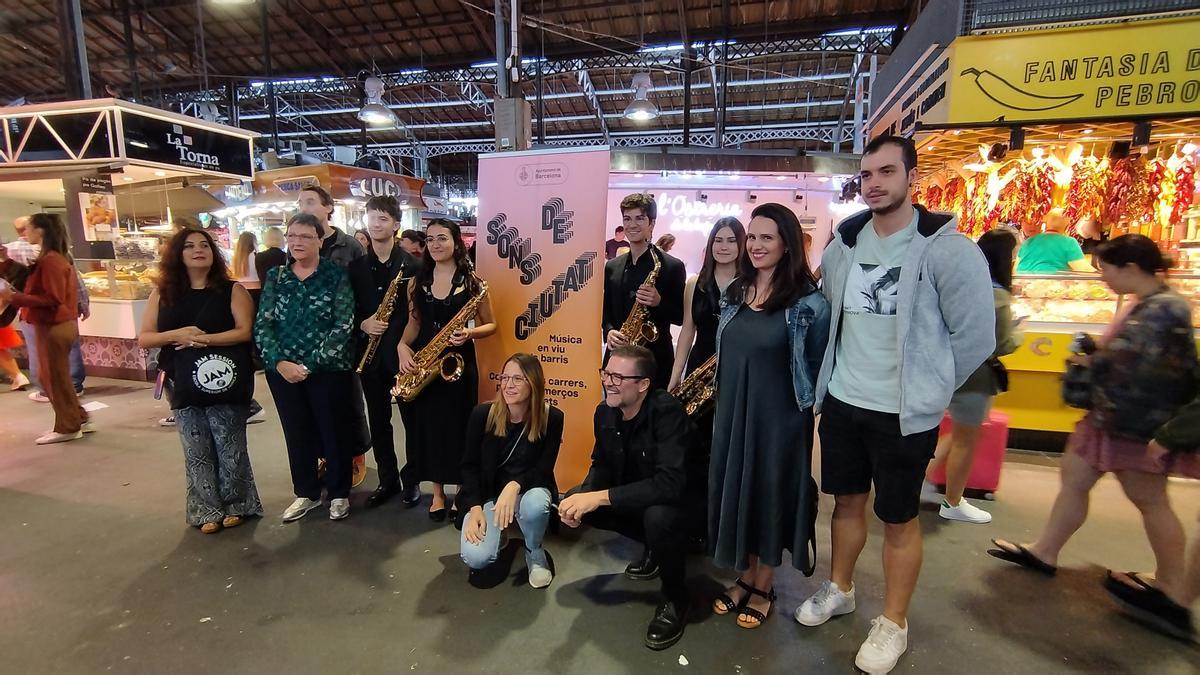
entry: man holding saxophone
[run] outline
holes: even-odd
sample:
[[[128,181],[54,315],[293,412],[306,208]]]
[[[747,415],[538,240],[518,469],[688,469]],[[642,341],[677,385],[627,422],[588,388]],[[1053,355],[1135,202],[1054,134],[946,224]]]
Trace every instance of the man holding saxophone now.
[[[606,262],[602,324],[607,348],[604,362],[613,348],[629,344],[645,346],[654,354],[657,369],[651,381],[654,388],[665,388],[672,372],[674,357],[670,326],[682,324],[686,271],[683,262],[651,244],[657,213],[656,203],[650,194],[636,193],[625,197],[620,205],[625,236],[630,251]]]
[[[419,488],[407,463],[402,471],[398,467],[392,424],[393,405],[390,391],[395,373],[399,370],[397,345],[408,322],[408,284],[420,264],[398,244],[395,235],[400,223],[401,214],[396,198],[391,196],[376,196],[367,201],[366,208],[367,232],[372,243],[364,256],[351,261],[348,270],[355,298],[356,351],[355,359],[365,398],[373,450],[379,474],[379,485],[366,501],[368,508],[381,505],[403,490],[402,500],[406,507],[414,507],[420,500]]]

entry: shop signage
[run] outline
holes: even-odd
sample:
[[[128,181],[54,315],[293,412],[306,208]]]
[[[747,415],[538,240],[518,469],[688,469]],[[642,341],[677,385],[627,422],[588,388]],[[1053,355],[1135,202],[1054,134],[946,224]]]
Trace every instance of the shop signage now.
[[[603,293],[605,210],[610,156],[608,150],[567,150],[501,153],[479,157],[479,242],[477,260],[479,274],[490,283],[489,294],[500,331],[491,339],[478,342],[480,401],[497,397],[498,377],[506,359],[515,352],[536,354],[546,374],[546,397],[564,412],[567,422],[556,472],[560,485],[576,485],[587,471],[592,443],[592,418],[600,388],[596,375],[603,351],[600,309]]]
[[[107,175],[86,175],[81,177],[78,198],[84,233],[84,239],[89,242],[102,241],[112,241],[117,228],[117,207],[111,177]]]
[[[669,230],[673,232],[692,231],[707,234],[715,221],[728,216],[743,218],[743,204],[728,202],[717,202],[701,201],[695,198],[697,194],[694,190],[683,193],[673,193],[664,191],[654,195],[658,210],[658,221],[669,222]]]
[[[319,186],[321,182],[317,176],[299,176],[272,180],[272,185],[281,192],[290,195],[295,194],[308,187]]]
[[[253,177],[253,162],[250,152],[250,144],[247,139],[196,126],[143,115],[133,111],[121,110],[125,155],[129,158],[192,169],[249,177]]]
[[[366,176],[352,175],[347,182],[352,196],[359,197],[390,196],[397,197],[402,205],[404,204],[409,193],[407,186],[401,186],[391,179],[381,175],[372,175]]]
[[[1138,21],[1133,23],[959,38],[952,45],[949,123],[964,123],[998,121],[1064,121],[1136,116],[1195,114],[1200,107],[1200,19]]]
[[[873,116],[869,126],[871,136],[887,135],[910,136],[916,128],[917,123],[932,124],[944,122],[946,118],[946,97],[949,83],[950,59],[948,50],[941,51],[926,62],[927,66],[916,71],[906,81],[906,89],[886,99],[878,114]]]

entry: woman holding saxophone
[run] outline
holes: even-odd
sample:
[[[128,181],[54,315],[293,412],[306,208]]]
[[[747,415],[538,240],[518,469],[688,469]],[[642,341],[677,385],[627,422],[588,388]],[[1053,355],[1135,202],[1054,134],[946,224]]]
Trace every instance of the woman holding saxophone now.
[[[477,402],[477,368],[473,340],[485,338],[496,332],[496,325],[485,285],[474,273],[458,225],[452,221],[436,219],[429,222],[422,266],[409,288],[410,319],[397,348],[401,375],[411,374],[425,367],[443,354],[456,353],[462,360],[461,375],[449,381],[439,376],[408,401],[401,396],[401,410],[406,430],[406,455],[416,481],[430,481],[433,485],[433,499],[429,511],[430,520],[441,522],[447,518],[445,484],[461,485],[461,464],[464,452],[465,433],[471,412]],[[445,337],[445,345],[440,344],[443,327],[461,322],[462,326]],[[474,326],[463,320],[474,314]]]

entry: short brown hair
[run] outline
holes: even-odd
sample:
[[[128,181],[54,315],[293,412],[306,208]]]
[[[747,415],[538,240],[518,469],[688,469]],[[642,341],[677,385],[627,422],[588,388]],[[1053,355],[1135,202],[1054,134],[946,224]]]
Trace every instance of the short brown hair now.
[[[329,212],[328,219],[332,219],[334,208],[334,201],[329,192],[319,185],[310,185],[301,189],[301,192],[308,191],[318,195],[319,199],[323,206],[329,207]]]
[[[647,378],[653,377],[657,368],[655,356],[648,348],[638,345],[624,345],[613,349],[610,353],[610,358],[617,357],[628,359],[634,362],[637,376]]]
[[[655,200],[650,194],[644,193],[635,193],[627,196],[620,202],[620,209],[623,213],[628,210],[639,209],[644,213],[649,220],[655,221],[657,216],[657,208]]]

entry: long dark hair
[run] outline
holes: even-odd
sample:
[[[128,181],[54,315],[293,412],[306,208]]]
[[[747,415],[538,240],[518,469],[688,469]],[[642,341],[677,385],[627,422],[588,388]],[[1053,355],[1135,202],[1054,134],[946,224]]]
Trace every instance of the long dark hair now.
[[[716,266],[716,262],[712,254],[712,249],[716,235],[722,228],[729,228],[733,232],[737,242],[738,254],[739,261],[745,250],[746,233],[743,225],[736,217],[729,216],[718,219],[711,229],[707,241],[702,266],[697,278],[697,287],[704,288],[713,280]],[[735,261],[735,266],[739,263]]]
[[[986,260],[992,281],[1011,293],[1013,282],[1013,257],[1017,244],[1017,239],[1013,231],[1007,228],[995,228],[983,234],[977,242]]]
[[[816,290],[817,283],[807,261],[801,233],[801,225],[793,212],[782,204],[768,203],[759,206],[752,211],[751,218],[763,217],[773,221],[776,225],[785,250],[771,277],[771,289],[768,299],[762,306],[762,311],[773,312],[790,307],[794,302]],[[744,246],[739,261],[738,277],[727,289],[726,299],[731,302],[739,303],[746,299],[747,290],[754,288],[757,273]]]
[[[187,289],[191,289],[191,281],[183,261],[183,252],[188,237],[198,234],[204,237],[207,241],[212,253],[212,264],[206,276],[205,288],[222,288],[232,282],[225,259],[210,233],[202,229],[185,229],[178,232],[169,240],[167,248],[159,265],[159,272],[156,282],[160,298],[160,303],[164,305],[173,305],[182,298]]]
[[[70,252],[70,241],[68,232],[60,217],[56,214],[40,212],[33,214],[30,218],[29,227],[38,229],[42,231],[41,256],[51,251],[58,252],[69,261],[73,261]]]
[[[475,277],[473,267],[458,224],[450,220],[440,218],[431,220],[426,227],[426,239],[429,235],[429,229],[435,226],[445,228],[450,232],[454,245],[453,259],[456,266],[458,275],[463,277],[469,295],[473,296],[479,291],[479,280]],[[423,253],[423,264],[416,276],[417,284],[423,287],[432,285],[434,270],[436,263],[433,259],[427,243]]]

